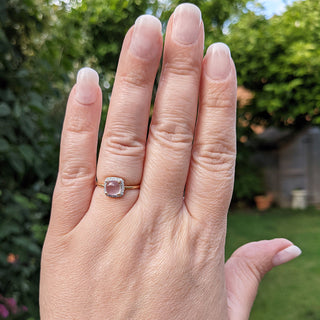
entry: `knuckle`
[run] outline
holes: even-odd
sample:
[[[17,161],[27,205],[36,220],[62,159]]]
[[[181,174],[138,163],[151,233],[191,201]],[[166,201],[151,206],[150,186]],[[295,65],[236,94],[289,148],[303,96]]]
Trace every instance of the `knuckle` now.
[[[201,104],[207,107],[222,108],[226,108],[235,107],[236,103],[236,86],[230,86],[230,82],[223,82],[221,83],[209,84],[207,89],[202,91],[203,93],[201,97]]]
[[[75,185],[79,183],[85,183],[89,181],[94,181],[95,177],[95,169],[90,165],[83,164],[79,165],[75,161],[71,160],[67,161],[64,161],[64,163],[61,169],[59,174],[61,183],[63,185]]]
[[[65,129],[67,132],[79,134],[84,133],[90,133],[95,131],[96,130],[95,126],[92,121],[90,121],[80,115],[75,115],[77,114],[73,115],[69,118],[69,119]]]
[[[221,138],[213,143],[209,144],[196,145],[192,153],[192,158],[194,162],[198,165],[205,167],[208,171],[212,171],[219,172],[224,175],[229,176],[233,176],[235,167],[236,153],[230,145],[230,143],[223,138]]]
[[[192,77],[198,79],[200,74],[200,68],[199,64],[189,57],[179,56],[181,57],[176,57],[173,61],[167,62],[164,67],[164,74],[171,74],[179,76],[179,78],[182,76]]]
[[[185,123],[176,123],[172,121],[164,121],[160,123],[155,123],[151,124],[150,129],[150,134],[159,144],[168,148],[178,149],[180,148],[185,149],[186,145],[191,146],[193,139],[193,132],[189,125]]]
[[[252,242],[245,245],[237,249],[232,255],[230,259],[232,261],[232,265],[235,264],[238,270],[247,275],[252,277],[259,283],[264,276],[264,275],[271,270],[273,266],[272,261],[267,255],[263,254],[261,255],[257,254],[257,249],[256,245],[260,243],[264,247],[265,241]]]
[[[134,133],[127,132],[118,130],[110,130],[113,132],[105,135],[103,139],[103,150],[108,154],[113,154],[127,156],[137,156],[144,155],[145,151],[145,141],[143,141]]]
[[[193,155],[193,161],[197,164],[205,168],[207,171],[212,172],[218,172],[224,176],[233,176],[234,172],[234,170],[235,156],[228,154],[215,152],[198,154],[194,152]]]
[[[121,74],[119,77],[119,81],[121,86],[132,88],[132,87],[145,88],[150,86],[150,79],[149,79],[147,70],[140,70],[138,73],[136,69],[135,68],[135,72],[129,71],[129,72],[125,74]]]
[[[241,272],[245,274],[250,274],[258,283],[260,282],[267,271],[266,269],[261,266],[260,266],[250,259],[251,258],[245,257],[236,257],[233,259],[237,259],[237,264],[239,269],[243,271]]]

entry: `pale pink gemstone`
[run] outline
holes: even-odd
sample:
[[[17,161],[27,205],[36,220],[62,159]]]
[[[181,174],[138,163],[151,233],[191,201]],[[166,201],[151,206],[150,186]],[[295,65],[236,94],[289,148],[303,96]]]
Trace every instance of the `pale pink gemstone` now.
[[[121,187],[119,182],[115,181],[108,181],[106,184],[106,191],[108,195],[115,196],[119,194],[121,190]]]

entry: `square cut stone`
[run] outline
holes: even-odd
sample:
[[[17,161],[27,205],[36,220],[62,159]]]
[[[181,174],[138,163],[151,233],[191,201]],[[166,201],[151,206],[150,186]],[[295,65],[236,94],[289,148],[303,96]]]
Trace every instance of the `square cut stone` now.
[[[124,194],[124,181],[122,178],[114,177],[108,177],[105,179],[104,186],[104,191],[107,196],[115,198],[120,197],[122,197]]]

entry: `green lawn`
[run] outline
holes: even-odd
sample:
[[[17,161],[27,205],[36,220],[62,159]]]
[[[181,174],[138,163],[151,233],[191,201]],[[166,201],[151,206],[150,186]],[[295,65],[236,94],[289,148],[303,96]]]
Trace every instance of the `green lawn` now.
[[[234,211],[230,213],[228,221],[227,248],[227,258],[238,247],[248,242],[279,237],[287,238],[302,249],[302,255],[298,258],[286,264],[273,269],[263,280],[260,286],[259,292],[253,308],[250,320],[268,320],[272,319],[283,320],[320,320],[320,211],[315,209],[309,209],[304,211],[284,209],[274,209],[261,213],[251,210]]]

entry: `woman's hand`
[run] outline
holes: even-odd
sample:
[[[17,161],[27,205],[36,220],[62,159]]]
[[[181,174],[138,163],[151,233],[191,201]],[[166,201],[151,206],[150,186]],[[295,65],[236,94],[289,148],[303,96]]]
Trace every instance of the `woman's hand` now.
[[[141,16],[128,32],[124,40],[97,166],[96,153],[102,99],[97,74],[91,69],[82,69],[69,98],[62,135],[59,173],[53,199],[51,219],[43,250],[40,292],[41,319],[45,320],[56,319],[230,319],[237,320],[248,319],[259,281],[268,270],[295,257],[300,252],[288,240],[280,239],[249,244],[237,250],[226,264],[224,256],[227,214],[233,187],[236,146],[235,124],[236,120],[236,71],[227,46],[220,43],[212,44],[203,59],[204,34],[200,11],[195,5],[184,4],[177,7],[168,24],[163,57],[163,65],[148,137],[147,132],[153,85],[162,52],[161,23],[153,16]],[[140,185],[140,189],[126,190],[123,197],[113,198],[106,196],[103,189],[95,184],[95,178],[102,185],[106,177],[122,177],[127,185]]]

